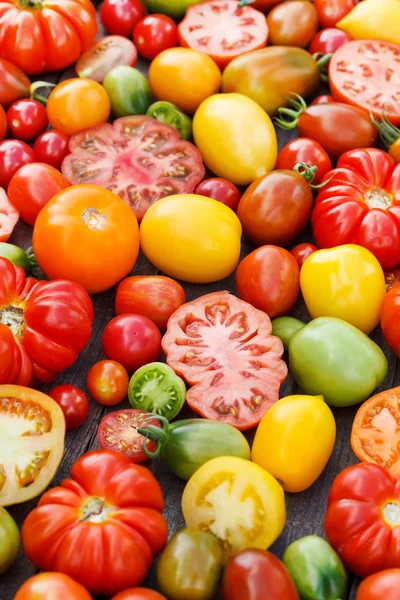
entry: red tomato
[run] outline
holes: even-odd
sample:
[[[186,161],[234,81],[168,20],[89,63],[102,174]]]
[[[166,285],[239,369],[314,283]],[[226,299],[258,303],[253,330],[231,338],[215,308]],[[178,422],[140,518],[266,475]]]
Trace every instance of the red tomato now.
[[[225,569],[222,584],[222,600],[299,600],[299,595],[288,571],[283,563],[271,553],[260,549],[251,548],[240,552],[229,560]]]
[[[148,459],[143,450],[145,443],[149,451],[152,452],[156,450],[156,444],[145,439],[146,438],[137,432],[137,428],[143,426],[143,420],[152,414],[145,411],[136,409],[125,409],[110,413],[103,418],[98,427],[98,440],[101,447],[105,449],[118,451],[126,455],[132,462],[137,463],[143,462]],[[160,422],[156,419],[146,422],[146,425],[150,424],[156,427],[160,427]]]
[[[106,30],[113,34],[129,37],[131,37],[134,29],[139,20],[146,14],[145,8],[139,0],[104,0],[104,1],[100,9],[100,18],[102,23]]]
[[[316,167],[313,180],[308,183],[319,184],[324,176],[332,167],[332,163],[329,157],[321,145],[314,140],[307,138],[297,138],[287,143],[279,153],[276,168],[290,170],[294,169],[295,165],[299,163],[304,163],[312,168]]]
[[[167,600],[164,596],[155,591],[149,589],[141,588],[134,588],[123,591],[115,596],[110,600]]]
[[[29,79],[20,69],[10,62],[1,58],[0,59],[0,105],[7,107],[19,99],[29,97],[30,95],[30,89],[31,83]]]
[[[349,34],[339,29],[334,27],[323,29],[317,33],[312,39],[309,47],[309,51],[311,54],[320,53],[324,55],[334,53],[338,48],[352,39]]]
[[[161,335],[156,325],[146,317],[138,314],[125,314],[116,317],[110,321],[103,331],[102,340],[103,351],[107,358],[119,362],[131,373],[146,364],[157,360],[161,350]]]
[[[303,177],[294,171],[284,170],[271,172],[255,180],[247,189],[240,201],[237,213],[243,227],[243,232],[253,244],[259,246],[267,244],[287,245],[301,233],[309,218],[313,204],[313,194],[310,187]]]
[[[88,78],[100,83],[102,83],[107,73],[115,66],[123,65],[134,66],[137,60],[137,51],[135,45],[125,37],[115,35],[102,37],[83,53],[77,62],[75,69],[79,77]]]
[[[311,102],[310,106],[329,103],[335,103],[335,101],[331,95],[327,94],[326,95],[322,95],[318,96]]]
[[[313,235],[319,248],[328,248],[345,244],[354,243],[363,246],[372,252],[384,268],[389,269],[396,267],[400,262],[400,164],[396,165],[388,154],[378,149],[370,148],[350,151],[342,155],[338,162],[337,167],[325,176],[326,185],[319,191],[312,216]]]
[[[272,8],[281,2],[283,0],[256,0],[253,2],[251,2],[251,6],[261,11],[266,12],[267,12]]]
[[[319,22],[322,27],[333,27],[345,16],[350,12],[353,7],[357,4],[358,0],[314,0],[314,4],[317,11]]]
[[[128,374],[125,368],[117,362],[110,360],[104,360],[97,363],[90,368],[87,377],[87,385],[89,392],[95,401],[104,406],[112,406],[120,403],[126,398],[128,390],[129,380]]]
[[[2,106],[0,104],[0,141],[1,141],[5,138],[7,130],[7,117],[5,112]]]
[[[140,585],[147,573],[155,556],[161,551],[167,541],[167,525],[162,515],[164,503],[161,487],[149,470],[139,465],[134,465],[125,455],[109,450],[100,450],[87,453],[78,459],[71,468],[71,478],[63,481],[60,486],[52,488],[41,497],[38,507],[33,510],[24,521],[21,532],[24,549],[29,560],[40,569],[57,571],[69,575],[93,593],[110,596],[128,588]]]
[[[26,141],[30,141],[34,139],[46,129],[48,124],[47,112],[45,107],[39,101],[32,99],[21,99],[11,105],[7,112],[8,129],[10,133],[14,138]]]
[[[187,392],[186,401],[192,409],[206,418],[218,420],[232,425],[242,431],[256,426],[270,406],[279,399],[279,389],[287,374],[286,364],[282,361],[283,345],[279,338],[271,335],[272,327],[267,315],[225,291],[203,296],[180,307],[170,319],[162,344],[169,365],[192,386]]]
[[[68,598],[68,600],[93,600],[88,591],[81,585],[68,576],[61,573],[56,573],[44,572],[29,578],[18,590],[14,600],[54,600],[54,598]]]
[[[6,193],[0,186],[0,242],[7,242],[11,235],[19,219],[19,213],[18,211],[8,198]]]
[[[168,319],[186,300],[185,292],[180,284],[171,278],[162,276],[133,276],[127,278],[120,283],[117,289],[115,304],[115,311],[117,315],[131,313],[142,315],[155,323],[159,329],[164,330],[167,328]]]
[[[381,328],[387,342],[393,351],[400,357],[400,285],[395,285],[388,292],[385,297],[381,309],[380,320]]]
[[[218,0],[211,0],[198,4],[194,4],[187,9],[185,17],[178,27],[180,45],[208,54],[217,64],[222,69],[236,57],[246,52],[265,47],[268,39],[268,28],[265,17],[252,7],[247,5],[239,6],[236,0],[227,0],[222,3]]]
[[[61,131],[53,130],[48,130],[41,134],[36,140],[33,148],[37,159],[40,162],[48,164],[60,170],[63,160],[69,154],[69,137]]]
[[[267,313],[270,319],[285,314],[293,307],[300,293],[299,278],[299,267],[295,259],[286,249],[275,246],[267,245],[259,248],[251,253],[242,260],[238,267],[236,275],[236,286],[239,297],[255,307]]]
[[[40,211],[47,202],[63,189],[69,187],[69,183],[59,171],[53,167],[49,165],[41,163],[33,163],[22,166],[15,174],[10,181],[8,188],[8,192],[9,198],[12,203],[19,211],[21,218],[27,223],[33,226]]]
[[[269,30],[269,40],[271,45],[294,46],[303,48],[307,48],[311,40],[318,30],[318,19],[316,10],[313,4],[307,0],[292,0],[288,3],[282,3],[273,8],[267,17],[267,23]]]
[[[142,18],[135,27],[134,32],[134,41],[140,53],[144,57],[149,60],[153,59],[162,51],[173,47],[178,46],[178,31],[177,26],[171,18],[162,14],[152,14]]]
[[[75,429],[81,426],[87,419],[89,412],[89,400],[82,390],[72,385],[63,384],[54,388],[49,392],[49,396],[55,400],[62,410],[66,421],[66,429],[69,430]]]
[[[224,204],[236,212],[238,207],[241,196],[239,189],[234,184],[227,180],[220,178],[211,178],[201,182],[195,189],[194,193],[214,199]]]
[[[383,112],[394,125],[400,125],[400,99],[398,82],[390,74],[397,73],[400,57],[400,49],[398,45],[376,40],[358,40],[346,43],[335,52],[331,59],[329,67],[329,81],[331,92],[335,100],[351,104],[373,113],[376,118],[380,118]]]
[[[34,152],[25,142],[16,140],[5,140],[0,143],[0,187],[8,188],[7,187],[12,177],[20,167],[29,163],[36,162],[36,157]]]
[[[319,249],[313,244],[309,243],[301,243],[293,248],[290,252],[295,259],[298,264],[299,268],[301,268],[305,261],[310,255]]]
[[[398,600],[398,598],[400,587],[400,568],[394,568],[385,570],[370,576],[361,583],[357,591],[356,598],[355,600]]]

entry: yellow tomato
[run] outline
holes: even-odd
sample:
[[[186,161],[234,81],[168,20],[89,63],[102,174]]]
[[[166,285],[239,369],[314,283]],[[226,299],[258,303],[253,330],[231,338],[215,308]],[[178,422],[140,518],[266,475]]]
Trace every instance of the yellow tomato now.
[[[354,39],[375,39],[400,44],[400,0],[363,0],[352,9],[342,20],[337,23],[336,27],[345,31]]]
[[[238,552],[249,547],[267,549],[279,536],[285,524],[286,514],[284,494],[283,489],[273,476],[257,465],[241,458],[231,457],[221,457],[210,460],[192,475],[185,488],[182,499],[182,509],[187,527],[210,532],[220,540],[223,546],[226,559]]]
[[[205,99],[218,92],[221,82],[221,74],[219,69],[212,59],[207,55],[188,48],[170,48],[160,53],[151,63],[149,71],[149,82],[155,96],[160,100],[171,102],[185,112],[193,114]]]
[[[262,419],[257,429],[252,449],[252,461],[259,465],[280,481],[287,492],[300,492],[305,490],[315,482],[325,467],[332,453],[335,444],[336,428],[335,420],[331,411],[322,396],[295,395],[281,399],[270,408]]]
[[[167,197],[157,202],[150,207],[143,218],[140,229],[141,247],[147,258],[159,269],[173,278],[195,283],[208,283],[222,279],[231,274],[236,267],[239,259],[241,238],[241,224],[236,214],[224,204],[203,196],[191,194],[182,194]]]
[[[301,290],[308,310],[312,318],[324,316],[336,317],[348,322],[368,335],[379,322],[380,310],[386,291],[384,273],[378,261],[370,251],[360,246],[354,245],[344,245],[338,247],[318,251],[309,256],[303,265],[300,274],[300,280]]]
[[[88,79],[77,78],[64,81],[56,86],[51,93],[48,100],[47,108],[48,118],[50,123],[53,128],[61,131],[68,135],[72,135],[84,129],[94,127],[106,121],[109,117],[111,108],[109,98],[104,88],[98,83]]]
[[[210,170],[220,177],[225,178],[238,185],[248,185],[274,168],[277,157],[277,143],[276,134],[270,118],[259,105],[249,98],[240,94],[233,93],[215,95],[204,101],[196,112],[193,122],[193,133],[196,145],[201,153],[205,163]]]

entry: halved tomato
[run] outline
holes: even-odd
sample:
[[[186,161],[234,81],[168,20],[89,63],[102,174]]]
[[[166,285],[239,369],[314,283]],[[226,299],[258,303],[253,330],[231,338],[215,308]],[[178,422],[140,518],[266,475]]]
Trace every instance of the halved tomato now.
[[[140,222],[147,209],[156,201],[166,196],[183,193],[192,193],[197,184],[203,179],[205,171],[201,155],[192,143],[180,139],[180,135],[177,129],[146,116],[131,116],[116,120],[113,125],[107,123],[72,136],[70,143],[71,154],[64,159],[61,170],[71,184],[87,183],[101,186],[119,195],[133,210]]]
[[[180,307],[170,318],[167,331],[162,342],[163,349],[167,357],[167,363],[193,387],[187,392],[186,399],[191,408],[206,418],[222,421],[243,430],[255,427],[270,406],[279,399],[279,387],[287,375],[287,367],[282,358],[283,346],[279,338],[271,335],[272,329],[268,315],[225,291],[221,291],[203,296]]]
[[[4,189],[0,187],[0,242],[7,242],[11,235],[19,219],[19,212],[10,201]]]
[[[56,402],[48,396],[38,391],[20,386],[14,385],[0,385],[0,437],[1,441],[0,458],[0,506],[7,506],[27,501],[39,495],[48,485],[54,476],[61,461],[64,449],[65,423],[63,412]]]
[[[81,55],[76,65],[75,70],[79,77],[87,78],[102,83],[107,73],[115,66],[122,65],[135,66],[138,54],[135,45],[130,40],[125,37],[117,35],[111,35],[102,38],[96,42],[87,50]]]
[[[384,270],[385,279],[386,287],[386,291],[388,292],[395,286],[399,283],[400,283],[400,269],[393,269],[389,270]]]

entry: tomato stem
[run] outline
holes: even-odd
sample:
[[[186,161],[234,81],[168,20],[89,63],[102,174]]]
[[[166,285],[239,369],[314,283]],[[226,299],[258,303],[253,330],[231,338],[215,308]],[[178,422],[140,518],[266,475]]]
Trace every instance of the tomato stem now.
[[[29,262],[31,271],[38,267],[38,263],[34,254],[33,248],[31,246],[26,252]]]
[[[311,185],[313,181],[318,170],[316,166],[312,166],[307,163],[301,162],[297,162],[293,169],[296,173],[297,173],[302,177],[303,177],[308,184]]]
[[[56,84],[49,83],[49,82],[42,81],[38,81],[33,83],[32,83],[30,87],[30,92],[31,98],[37,100],[45,105],[47,105],[48,99],[45,97],[36,93],[36,90],[44,87],[51,88],[55,87]]]
[[[393,125],[390,121],[385,113],[382,113],[382,116],[380,120],[376,119],[372,113],[370,113],[370,117],[372,122],[377,128],[379,132],[380,137],[385,146],[389,148],[396,140],[400,138],[400,129]]]
[[[282,107],[278,108],[278,113],[279,117],[274,118],[273,121],[281,128],[286,130],[290,130],[295,129],[298,125],[299,119],[302,113],[307,109],[307,105],[304,99],[299,95],[295,93],[290,94],[293,97],[284,97],[292,108]],[[291,117],[291,120],[284,118],[278,118],[281,117],[287,117],[285,116]]]
[[[146,441],[144,445],[143,450],[148,459],[153,459],[158,458],[161,452],[163,444],[164,444],[168,436],[169,430],[169,423],[167,419],[160,415],[153,414],[144,420],[144,423],[155,420],[159,421],[161,426],[160,427],[150,424],[137,428],[137,432],[145,437]],[[150,451],[147,446],[150,441],[156,443],[156,448],[154,452]]]
[[[318,52],[312,55],[317,64],[320,74],[321,80],[324,82],[328,82],[329,77],[328,70],[329,65],[331,58],[333,55],[332,53],[326,54],[320,53],[322,52]]]

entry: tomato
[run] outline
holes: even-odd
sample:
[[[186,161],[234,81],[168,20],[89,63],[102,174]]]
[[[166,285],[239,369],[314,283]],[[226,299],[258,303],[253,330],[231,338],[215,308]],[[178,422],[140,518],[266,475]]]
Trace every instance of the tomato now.
[[[134,41],[141,55],[148,60],[153,60],[158,54],[164,50],[178,46],[178,30],[174,21],[168,16],[161,14],[154,14],[143,17],[136,25],[134,31]]]
[[[12,63],[0,57],[0,105],[7,107],[19,99],[29,97],[31,83],[28,77],[17,67]]]
[[[299,278],[299,267],[294,257],[286,249],[271,245],[265,245],[252,252],[243,259],[239,265],[236,275],[236,286],[239,297],[255,307],[267,313],[271,318],[287,313],[294,305],[300,293]]]
[[[80,427],[87,419],[89,412],[89,402],[87,397],[81,389],[71,385],[63,384],[54,388],[49,392],[49,396],[60,406],[63,412],[66,423],[66,427],[67,431]]]
[[[386,153],[377,148],[350,150],[341,156],[335,169],[326,174],[324,180],[327,184],[319,191],[312,216],[313,235],[319,248],[327,248],[350,243],[354,243],[369,249],[379,261],[383,268],[390,269],[396,267],[400,262],[400,165],[395,166],[393,159]]]
[[[371,575],[360,584],[357,591],[356,600],[380,600],[384,598],[387,600],[396,600],[396,596],[400,587],[400,568],[395,568],[391,569],[387,569],[375,574]]]
[[[318,105],[319,104],[334,103],[335,101],[331,95],[327,94],[326,95],[322,95],[318,96],[311,102],[310,106]]]
[[[100,83],[104,80],[106,74],[114,67],[118,65],[122,65],[135,66],[137,59],[137,51],[135,45],[129,40],[124,37],[116,35],[110,35],[102,38],[96,42],[82,54],[76,64],[75,70],[79,77],[90,79]]]
[[[119,362],[127,371],[131,373],[135,371],[140,367],[146,364],[157,360],[161,350],[161,336],[159,331],[155,324],[147,318],[141,315],[135,314],[118,315],[110,321],[105,328],[102,335],[102,345],[103,351],[108,359]]]
[[[253,2],[251,2],[251,6],[263,12],[267,12],[272,8],[281,2],[283,0],[256,0]]]
[[[201,297],[180,307],[169,320],[167,332],[161,344],[167,357],[167,363],[192,386],[186,394],[186,401],[193,410],[206,418],[222,421],[243,430],[255,427],[272,404],[278,400],[280,386],[287,375],[287,366],[282,360],[283,346],[280,340],[271,335],[272,328],[267,315],[226,292],[216,292]],[[196,346],[189,342],[196,338]]]
[[[181,139],[187,140],[192,137],[192,119],[187,115],[178,109],[176,106],[169,102],[163,101],[157,101],[150,105],[145,114],[161,122],[175,127],[179,132]]]
[[[225,569],[222,585],[222,600],[264,600],[268,597],[268,600],[299,600],[299,595],[288,571],[281,561],[272,554],[262,549],[250,548],[240,552],[229,560]]]
[[[268,39],[268,27],[264,16],[250,6],[240,5],[234,0],[227,0],[222,3],[218,0],[210,0],[189,7],[183,20],[178,26],[179,40],[181,46],[188,47],[210,56],[221,69],[225,68],[229,62],[241,54],[265,47]]]
[[[0,575],[4,574],[16,560],[20,547],[20,535],[19,530],[14,520],[4,508],[0,507]]]
[[[398,84],[391,74],[397,72],[398,64],[400,57],[400,48],[397,44],[393,44],[379,40],[360,40],[346,43],[337,50],[331,59],[329,67],[329,82],[331,91],[335,100],[348,103],[361,108],[377,117],[381,117],[383,111],[393,124],[400,124],[400,100],[397,94],[398,90]]]
[[[106,121],[110,114],[111,107],[109,98],[104,88],[98,83],[89,79],[74,78],[66,80],[56,86],[52,91],[48,99],[47,110],[49,121],[52,127],[70,136],[82,130],[97,126]]]
[[[174,278],[195,283],[207,283],[220,280],[231,274],[236,267],[239,259],[241,238],[241,226],[239,220],[233,211],[219,202],[202,196],[182,194],[160,200],[147,211],[140,228],[141,248],[148,259],[160,270]]]
[[[139,463],[148,459],[143,449],[146,443],[146,449],[151,452],[155,450],[155,444],[149,441],[142,435],[138,433],[137,429],[142,426],[147,425],[154,427],[159,427],[159,422],[155,419],[148,421],[147,418],[151,416],[149,412],[135,409],[124,409],[107,414],[101,421],[99,425],[97,434],[99,443],[102,448],[120,452],[125,455],[134,463]]]
[[[0,4],[0,27],[2,34],[0,41],[0,56],[10,61],[29,75],[39,74],[47,71],[56,71],[66,68],[77,60],[82,52],[88,48],[95,39],[97,32],[96,11],[90,0],[35,0],[32,4],[32,0],[3,0]],[[25,44],[20,44],[22,38]]]
[[[195,189],[195,194],[196,194],[212,198],[224,204],[230,208],[236,213],[238,206],[241,196],[239,189],[232,183],[226,179],[218,178],[210,178],[200,183]]]
[[[307,138],[298,138],[288,142],[279,153],[276,168],[291,170],[300,162],[303,166],[298,170],[302,175],[306,174],[306,179],[308,183],[319,184],[324,176],[332,167],[332,163],[329,157],[321,145],[313,139]],[[311,168],[310,174],[314,177],[308,182],[306,164]]]
[[[11,235],[19,219],[19,212],[10,201],[7,196],[6,192],[0,187],[0,242],[7,242]]]
[[[140,0],[104,0],[100,9],[100,18],[102,23],[106,30],[113,34],[129,37],[132,36],[134,28],[138,21],[144,16],[146,11]]]
[[[132,464],[129,458],[120,453],[109,450],[100,450],[87,453],[79,458],[71,468],[70,478],[63,481],[60,486],[52,488],[42,496],[37,507],[25,519],[21,531],[24,550],[29,560],[39,569],[58,571],[70,576],[95,594],[111,595],[141,583],[145,577],[155,556],[161,551],[167,541],[167,525],[162,515],[164,500],[160,485],[149,470],[141,466]]]
[[[70,144],[71,153],[64,161],[62,169],[64,175],[72,184],[85,183],[97,184],[116,192],[133,210],[140,222],[149,207],[160,198],[177,193],[191,193],[204,176],[205,171],[199,151],[189,142],[181,140],[176,129],[145,116],[135,116],[118,119],[113,125],[107,124],[72,137]],[[135,165],[135,177],[133,183],[132,176],[132,165]],[[160,154],[160,144],[164,150]]]
[[[319,249],[313,244],[309,243],[302,243],[292,248],[290,252],[294,257],[300,269],[303,265],[305,261],[310,255]]]
[[[35,256],[41,268],[50,279],[66,278],[79,283],[90,293],[98,293],[109,289],[129,273],[135,264],[139,249],[139,238],[137,221],[133,213],[120,198],[108,190],[93,185],[78,185],[62,191],[46,204],[37,217],[34,228],[32,241]]]
[[[188,7],[196,3],[204,1],[202,0],[146,0],[146,4],[150,12],[155,13],[161,13],[166,14],[172,18],[177,21],[181,20],[184,17]]]
[[[381,328],[387,342],[393,351],[399,356],[400,354],[400,331],[398,325],[398,318],[400,303],[400,286],[396,285],[386,294],[386,296],[383,301],[381,309],[380,320]]]
[[[275,541],[282,531],[286,516],[283,488],[271,475],[252,462],[234,457],[220,457],[209,461],[197,470],[186,485],[182,499],[182,510],[187,527],[211,533],[223,544],[224,554],[226,559],[236,553],[249,547],[266,549]]]
[[[288,4],[279,4],[271,10],[267,17],[267,22],[270,34],[270,42],[272,45],[295,46],[303,48],[307,48],[310,42],[318,30],[318,21],[317,12],[313,4],[307,0],[293,0]]]
[[[351,11],[353,7],[357,4],[358,0],[314,0],[314,4],[317,12],[319,22],[322,27],[333,27],[346,15]]]
[[[386,291],[388,292],[395,286],[399,283],[400,283],[400,269],[394,269],[390,270],[384,270],[385,279],[386,287]]]
[[[63,159],[69,154],[69,137],[63,132],[55,130],[48,130],[41,134],[36,140],[33,148],[38,162],[46,163],[60,170]]]
[[[152,101],[152,92],[148,80],[139,70],[129,66],[123,65],[119,65],[108,72],[103,82],[103,86],[107,93],[111,103],[111,109],[114,116],[119,117],[124,117],[134,115],[145,115]]]
[[[21,218],[27,223],[33,226],[40,211],[57,193],[66,188],[69,187],[69,183],[58,170],[49,165],[41,163],[33,163],[22,166],[15,174],[10,181],[8,188],[8,195],[11,202],[18,210]]]
[[[193,114],[204,100],[218,92],[221,82],[221,74],[215,63],[209,56],[188,48],[170,48],[158,54],[149,67],[149,82],[155,96],[160,100],[168,101],[176,105],[186,113]]]
[[[104,360],[97,363],[90,368],[87,377],[87,385],[89,392],[96,402],[105,406],[112,406],[120,403],[126,398],[128,390],[129,378],[126,369],[118,362],[111,360]]]
[[[92,597],[85,588],[70,577],[61,573],[44,572],[31,577],[19,588],[14,600],[53,600],[57,595],[59,598],[66,597],[70,600],[93,600]]]
[[[333,53],[340,47],[352,39],[349,34],[335,27],[323,29],[314,35],[309,46],[309,52],[312,54],[319,53],[324,55]]]
[[[337,27],[349,33],[353,39],[361,40],[382,40],[396,44],[400,44],[400,33],[397,25],[400,19],[400,7],[397,0],[386,0],[382,6],[381,0],[369,0],[367,4],[359,3],[337,23]]]
[[[20,167],[29,163],[36,162],[36,157],[34,152],[27,144],[22,141],[14,140],[5,140],[0,143],[0,187],[8,188],[7,187],[12,177]]]
[[[26,141],[30,141],[38,137],[47,127],[48,121],[46,108],[39,101],[32,99],[21,99],[11,105],[7,112],[7,119],[9,132],[14,138]]]
[[[7,130],[7,117],[5,112],[2,106],[0,104],[0,141],[1,141],[5,138]]]
[[[0,257],[8,259],[13,265],[21,267],[25,272],[28,275],[31,271],[35,265],[35,260],[29,249],[27,253],[19,247],[12,244],[4,242],[0,242]]]
[[[166,598],[157,592],[149,589],[143,588],[132,588],[119,593],[110,600],[167,600]]]

